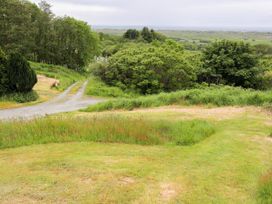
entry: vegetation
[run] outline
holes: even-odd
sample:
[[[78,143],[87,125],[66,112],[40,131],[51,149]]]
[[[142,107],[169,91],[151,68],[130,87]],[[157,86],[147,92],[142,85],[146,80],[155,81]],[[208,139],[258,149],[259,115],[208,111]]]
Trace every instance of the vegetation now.
[[[86,94],[90,96],[108,97],[119,98],[126,98],[137,97],[138,95],[132,92],[125,92],[121,89],[117,87],[114,87],[106,85],[105,83],[98,78],[93,76],[89,78],[89,82],[87,87]]]
[[[48,143],[80,141],[80,142],[87,141],[101,142],[122,143],[152,145],[165,144],[169,143],[177,145],[191,145],[199,142],[212,135],[215,131],[213,126],[207,122],[198,120],[192,121],[182,121],[174,123],[162,121],[156,122],[142,120],[138,120],[119,117],[103,117],[98,120],[95,118],[85,118],[77,119],[61,118],[53,119],[49,118],[38,120],[23,122],[3,122],[0,126],[0,148],[5,148],[23,146],[35,144],[43,144]]]
[[[258,63],[258,60],[249,44],[246,44],[242,42],[221,41],[219,42],[215,42],[205,49],[204,54],[204,66],[199,75],[200,80],[208,83],[219,84],[224,84],[244,87],[247,88],[254,88],[258,87],[258,82],[263,72],[262,68],[257,67]]]
[[[145,42],[150,43],[154,41],[163,41],[167,38],[161,34],[154,31],[152,28],[150,31],[148,27],[144,27],[141,32],[135,29],[129,29],[124,33],[123,37],[124,39],[133,40],[137,40]]]
[[[157,93],[161,91],[172,91],[185,88],[191,86],[196,77],[193,67],[183,55],[183,49],[179,44],[169,40],[162,44],[159,43],[151,45],[141,44],[134,44],[121,50],[111,57],[104,67],[99,67],[94,73],[109,85],[116,86],[124,90],[133,90],[142,94],[148,94]]]
[[[258,203],[263,204],[270,204],[272,201],[272,171],[271,171],[265,175],[261,178],[259,189],[259,192]]]
[[[272,91],[255,91],[248,89],[237,88],[225,86],[214,86],[209,87],[205,87],[180,91],[169,93],[161,93],[161,94],[142,97],[131,99],[126,99],[112,100],[97,104],[86,109],[89,112],[111,110],[122,109],[131,110],[137,108],[142,108],[153,107],[182,104],[186,104],[197,105],[202,104],[220,106],[237,106],[235,105],[243,106],[249,105],[258,106],[263,106],[268,105],[272,103]]]
[[[0,101],[15,101],[21,103],[37,100],[38,97],[36,92],[32,91],[33,86],[37,83],[37,79],[35,71],[31,69],[30,65],[26,60],[26,59],[19,54],[15,53],[10,55],[11,56],[6,56],[4,52],[0,49]]]
[[[51,6],[44,1],[39,4],[39,7],[35,4],[28,1],[14,0],[1,0],[0,5],[0,13],[4,16],[0,18],[0,45],[6,53],[18,52],[25,55],[24,56],[29,60],[46,63],[62,65],[82,72],[83,69],[98,52],[98,39],[96,35],[86,23],[69,17],[55,17],[51,10]]]
[[[46,76],[52,78],[58,79],[60,82],[59,86],[57,87],[56,88],[61,91],[65,90],[68,87],[74,83],[82,80],[86,77],[85,76],[77,72],[66,68],[61,66],[47,64],[32,62],[30,62],[31,67],[35,70],[37,74]]]

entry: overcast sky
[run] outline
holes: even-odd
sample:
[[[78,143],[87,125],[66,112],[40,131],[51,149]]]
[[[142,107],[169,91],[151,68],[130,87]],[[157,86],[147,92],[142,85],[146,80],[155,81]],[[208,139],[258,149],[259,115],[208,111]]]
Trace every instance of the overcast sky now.
[[[261,27],[272,28],[272,0],[48,0],[55,14],[62,16],[67,15],[86,21],[91,25],[107,25],[114,26],[143,25],[167,27],[218,27],[222,28],[227,27],[239,27],[243,28],[252,27]],[[31,0],[36,3],[40,0]]]

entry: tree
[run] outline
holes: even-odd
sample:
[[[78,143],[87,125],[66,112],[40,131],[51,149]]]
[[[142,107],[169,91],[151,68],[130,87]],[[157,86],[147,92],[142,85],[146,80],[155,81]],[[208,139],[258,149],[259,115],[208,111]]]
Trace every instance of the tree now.
[[[6,70],[7,66],[7,57],[4,52],[0,49],[0,96],[7,92],[8,88],[8,81],[7,68]]]
[[[126,31],[123,36],[125,39],[134,40],[138,39],[140,36],[140,32],[135,29],[130,29]]]
[[[241,42],[227,41],[225,40],[223,41],[216,42],[207,47],[203,53],[204,64],[203,68],[199,74],[199,80],[209,83],[220,84],[225,84],[237,86],[241,86],[247,88],[254,88],[257,86],[258,76],[264,71],[261,69],[256,67],[258,63],[258,59],[254,53],[252,48],[249,44]]]
[[[9,58],[8,59],[7,71],[8,81],[8,86],[9,92],[28,92],[32,90],[33,86],[37,83],[37,79],[35,71],[31,68],[29,63],[28,62],[21,54],[15,53],[16,54],[11,54]]]
[[[83,69],[97,53],[98,49],[98,36],[94,33],[92,31],[90,27],[87,23],[75,19],[70,17],[66,17],[62,18],[58,18],[54,20],[54,29],[56,33],[55,45],[54,50],[55,58],[54,56],[53,62],[57,64],[65,65],[69,68],[74,69],[78,71],[82,71]]]
[[[141,33],[141,35],[144,40],[149,43],[153,41],[153,37],[151,32],[150,31],[148,27],[144,27]]]
[[[178,43],[169,40],[168,42],[162,43],[157,42],[154,44],[132,44],[128,47],[121,48],[117,53],[110,57],[108,65],[101,67],[95,72],[102,80],[111,85],[117,86],[123,89],[132,89],[143,94],[150,94],[157,93],[161,91],[173,91],[190,87],[196,79],[195,71],[192,65],[186,59],[182,48]]]

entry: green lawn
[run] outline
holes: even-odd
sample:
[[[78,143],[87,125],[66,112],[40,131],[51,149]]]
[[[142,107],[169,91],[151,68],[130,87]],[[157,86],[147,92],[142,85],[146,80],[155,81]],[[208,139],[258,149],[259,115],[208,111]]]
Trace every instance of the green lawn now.
[[[106,130],[108,125],[104,118],[113,117],[152,122],[160,121],[171,122],[194,120],[204,120],[215,126],[215,133],[194,145],[186,146],[180,146],[164,144],[152,145],[142,145],[114,143],[73,142],[54,144],[47,144],[0,150],[0,201],[8,203],[29,203],[33,202],[46,203],[64,202],[69,203],[248,203],[261,203],[262,181],[272,166],[272,143],[269,136],[271,132],[271,116],[257,108],[216,108],[210,109],[197,107],[155,109],[129,112],[99,113],[72,113],[51,117],[51,121],[60,119],[64,124],[56,126],[52,126],[60,136],[72,130],[66,128],[65,120],[72,120],[79,121],[85,119],[103,121]],[[36,135],[32,132],[48,132],[40,122],[40,129],[33,129],[30,135]],[[118,127],[122,130],[126,128],[126,121],[119,123]],[[9,138],[16,138],[16,134],[10,129]],[[74,129],[74,136],[80,135],[81,129]],[[135,123],[136,132],[140,132],[140,127]],[[95,128],[90,124],[86,129]],[[22,133],[25,134],[22,124]]]

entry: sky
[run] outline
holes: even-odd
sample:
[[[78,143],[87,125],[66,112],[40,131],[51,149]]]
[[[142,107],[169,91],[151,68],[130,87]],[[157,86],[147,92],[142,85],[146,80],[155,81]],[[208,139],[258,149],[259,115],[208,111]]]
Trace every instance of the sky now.
[[[94,26],[145,26],[143,25],[161,27],[193,27],[234,28],[267,28],[272,29],[272,0],[48,0],[46,1],[52,5],[52,10],[56,15],[61,16],[68,15],[85,21]],[[36,3],[40,0],[30,0]]]

